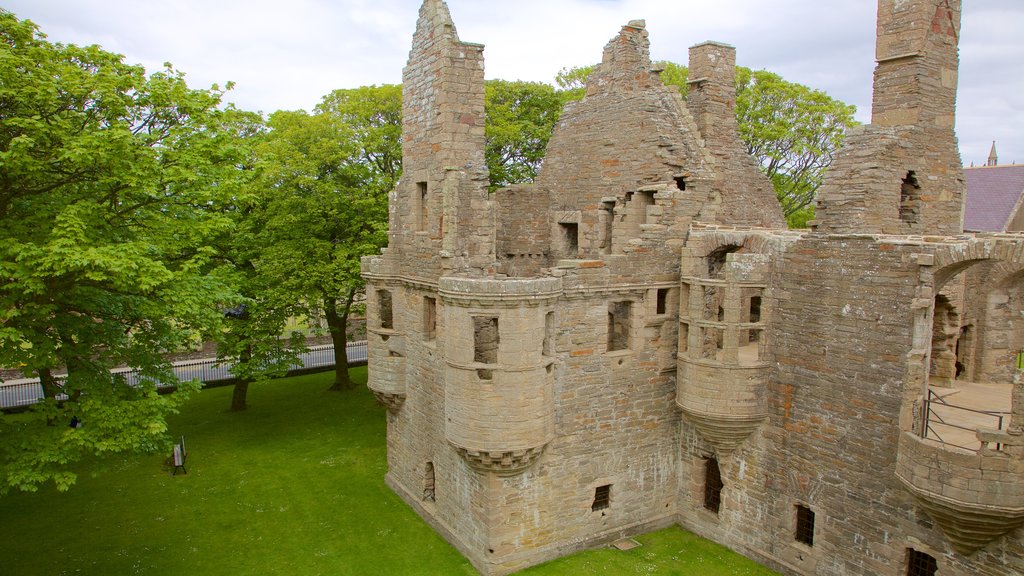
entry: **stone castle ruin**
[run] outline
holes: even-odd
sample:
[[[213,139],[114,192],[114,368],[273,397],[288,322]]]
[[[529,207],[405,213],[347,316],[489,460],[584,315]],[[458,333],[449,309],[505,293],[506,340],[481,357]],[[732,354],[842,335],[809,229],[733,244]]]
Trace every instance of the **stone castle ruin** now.
[[[961,0],[880,0],[872,124],[852,131],[818,196],[817,219],[809,231],[787,231],[770,184],[741,146],[733,113],[735,49],[712,41],[690,48],[690,89],[686,102],[652,70],[644,21],[631,21],[610,41],[581,101],[568,105],[553,135],[537,181],[488,194],[484,152],[484,47],[460,41],[444,1],[424,0],[404,77],[403,178],[390,197],[390,246],[362,262],[368,297],[370,390],[388,407],[388,484],[484,574],[501,575],[572,552],[675,523],[787,574],[1024,574],[1024,395],[1018,369],[1024,344],[1024,236],[1008,234],[965,235],[962,228],[964,181],[954,130]],[[958,422],[947,404],[982,402],[960,430],[939,435],[938,422]]]

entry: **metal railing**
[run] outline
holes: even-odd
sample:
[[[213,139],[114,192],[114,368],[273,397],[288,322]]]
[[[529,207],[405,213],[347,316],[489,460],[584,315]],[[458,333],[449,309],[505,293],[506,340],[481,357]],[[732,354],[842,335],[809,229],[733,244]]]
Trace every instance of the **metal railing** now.
[[[161,389],[175,386],[178,382],[196,380],[208,383],[232,379],[231,363],[219,361],[215,358],[179,361],[172,363],[172,368],[176,381],[160,385]],[[0,383],[0,409],[24,407],[41,401],[44,397],[38,378],[13,380]],[[334,366],[334,344],[311,346],[305,353],[300,355],[300,361],[292,365],[290,370],[324,368]],[[367,360],[367,341],[349,342],[346,349],[349,363],[363,362]],[[122,375],[130,386],[139,384],[139,373],[130,367],[111,370],[113,374]],[[57,375],[58,382],[62,381],[67,375]],[[66,399],[65,395],[59,395],[57,399]]]
[[[929,388],[927,397],[924,403],[925,423],[923,437],[934,439],[940,443],[971,451],[979,451],[984,443],[980,440],[971,441],[969,445],[960,444],[943,438],[941,432],[947,432],[947,439],[955,434],[954,430],[959,430],[967,432],[974,438],[979,427],[991,428],[997,430],[1004,430],[1004,424],[1009,421],[1010,412],[990,410],[980,410],[952,404],[933,390]],[[991,419],[993,426],[967,426],[956,423],[955,415],[960,413],[978,414],[985,418]],[[1000,450],[1002,445],[997,445],[996,449]],[[938,411],[946,412],[945,416]]]

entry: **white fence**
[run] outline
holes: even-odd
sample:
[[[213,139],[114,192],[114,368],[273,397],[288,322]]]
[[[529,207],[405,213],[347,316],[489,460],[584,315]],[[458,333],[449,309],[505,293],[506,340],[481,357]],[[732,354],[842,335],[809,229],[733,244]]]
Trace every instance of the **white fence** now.
[[[230,361],[222,363],[214,358],[174,362],[172,366],[174,374],[178,382],[197,379],[203,382],[214,382],[233,378]],[[33,404],[42,400],[43,396],[42,388],[37,378],[29,379],[11,380],[0,383],[0,408],[14,408]],[[327,368],[335,364],[333,344],[310,347],[307,352],[300,355],[300,361],[292,365],[291,369]],[[347,343],[347,355],[349,363],[365,362],[367,358],[367,341]],[[132,368],[113,369],[111,373],[123,375],[129,384],[134,385],[138,383],[138,373]],[[173,387],[177,382],[172,382],[163,387]],[[57,375],[59,381],[64,375]]]

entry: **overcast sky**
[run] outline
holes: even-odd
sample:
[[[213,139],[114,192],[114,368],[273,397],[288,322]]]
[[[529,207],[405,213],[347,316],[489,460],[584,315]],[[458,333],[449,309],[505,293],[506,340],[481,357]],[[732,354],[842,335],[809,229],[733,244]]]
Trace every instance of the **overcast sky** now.
[[[186,73],[193,88],[232,81],[237,84],[227,99],[249,110],[310,109],[331,89],[400,82],[421,0],[38,0],[2,0],[2,7],[37,23],[53,42],[100,45],[154,71],[167,61]],[[707,40],[723,41],[737,47],[738,65],[780,73],[785,79],[817,88],[858,107],[858,119],[866,123],[870,116],[876,2],[867,0],[523,0],[447,0],[461,40],[485,44],[486,77],[552,82],[560,68],[597,63],[605,43],[630,19],[646,19],[655,59],[686,63],[688,46]],[[1001,163],[1024,162],[1024,0],[964,0],[957,127],[964,165],[985,163],[992,140],[996,140]]]

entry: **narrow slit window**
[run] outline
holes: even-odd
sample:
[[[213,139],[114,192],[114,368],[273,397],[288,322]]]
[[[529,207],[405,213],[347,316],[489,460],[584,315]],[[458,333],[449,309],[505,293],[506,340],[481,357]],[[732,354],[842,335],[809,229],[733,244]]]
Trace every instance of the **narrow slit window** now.
[[[417,182],[417,195],[416,199],[417,205],[417,215],[416,220],[418,231],[428,231],[429,224],[428,205],[428,187],[427,182]]]
[[[555,325],[554,312],[547,312],[545,315],[545,325],[544,338],[542,348],[542,356],[553,357],[554,355]]]
[[[708,510],[718,514],[721,506],[721,493],[724,487],[718,461],[714,458],[707,458],[705,462],[704,506]]]
[[[473,317],[474,339],[474,362],[491,365],[498,363],[498,351],[500,343],[500,336],[497,317]],[[477,369],[477,375],[482,380],[492,380],[492,369]]]
[[[795,540],[809,546],[813,546],[814,538],[814,533],[815,513],[808,507],[801,505],[796,505],[796,512]]]
[[[430,341],[436,339],[436,299],[433,297],[424,297],[423,302],[423,325],[424,339]]]
[[[658,288],[656,295],[656,314],[663,315],[667,313],[668,307],[669,288]]]
[[[424,482],[423,499],[424,501],[433,502],[435,501],[435,470],[432,462],[427,462],[425,467]]]
[[[380,323],[380,328],[385,329],[393,329],[393,305],[391,292],[387,290],[377,290],[378,300],[378,308]]]
[[[607,351],[627,350],[630,346],[630,302],[613,302],[609,304],[608,313],[608,340]]]
[[[938,569],[937,560],[929,554],[915,550],[913,548],[908,549],[907,566],[907,576],[936,576]]]
[[[685,323],[680,323],[679,334],[679,344],[678,351],[681,355],[686,353],[688,349],[689,324]]]
[[[603,237],[601,240],[601,247],[604,254],[611,254],[613,247],[613,240],[614,212],[615,202],[602,202],[603,232]]]
[[[596,487],[595,490],[593,502],[591,507],[592,511],[596,511],[609,508],[610,504],[610,496],[611,484]]]

